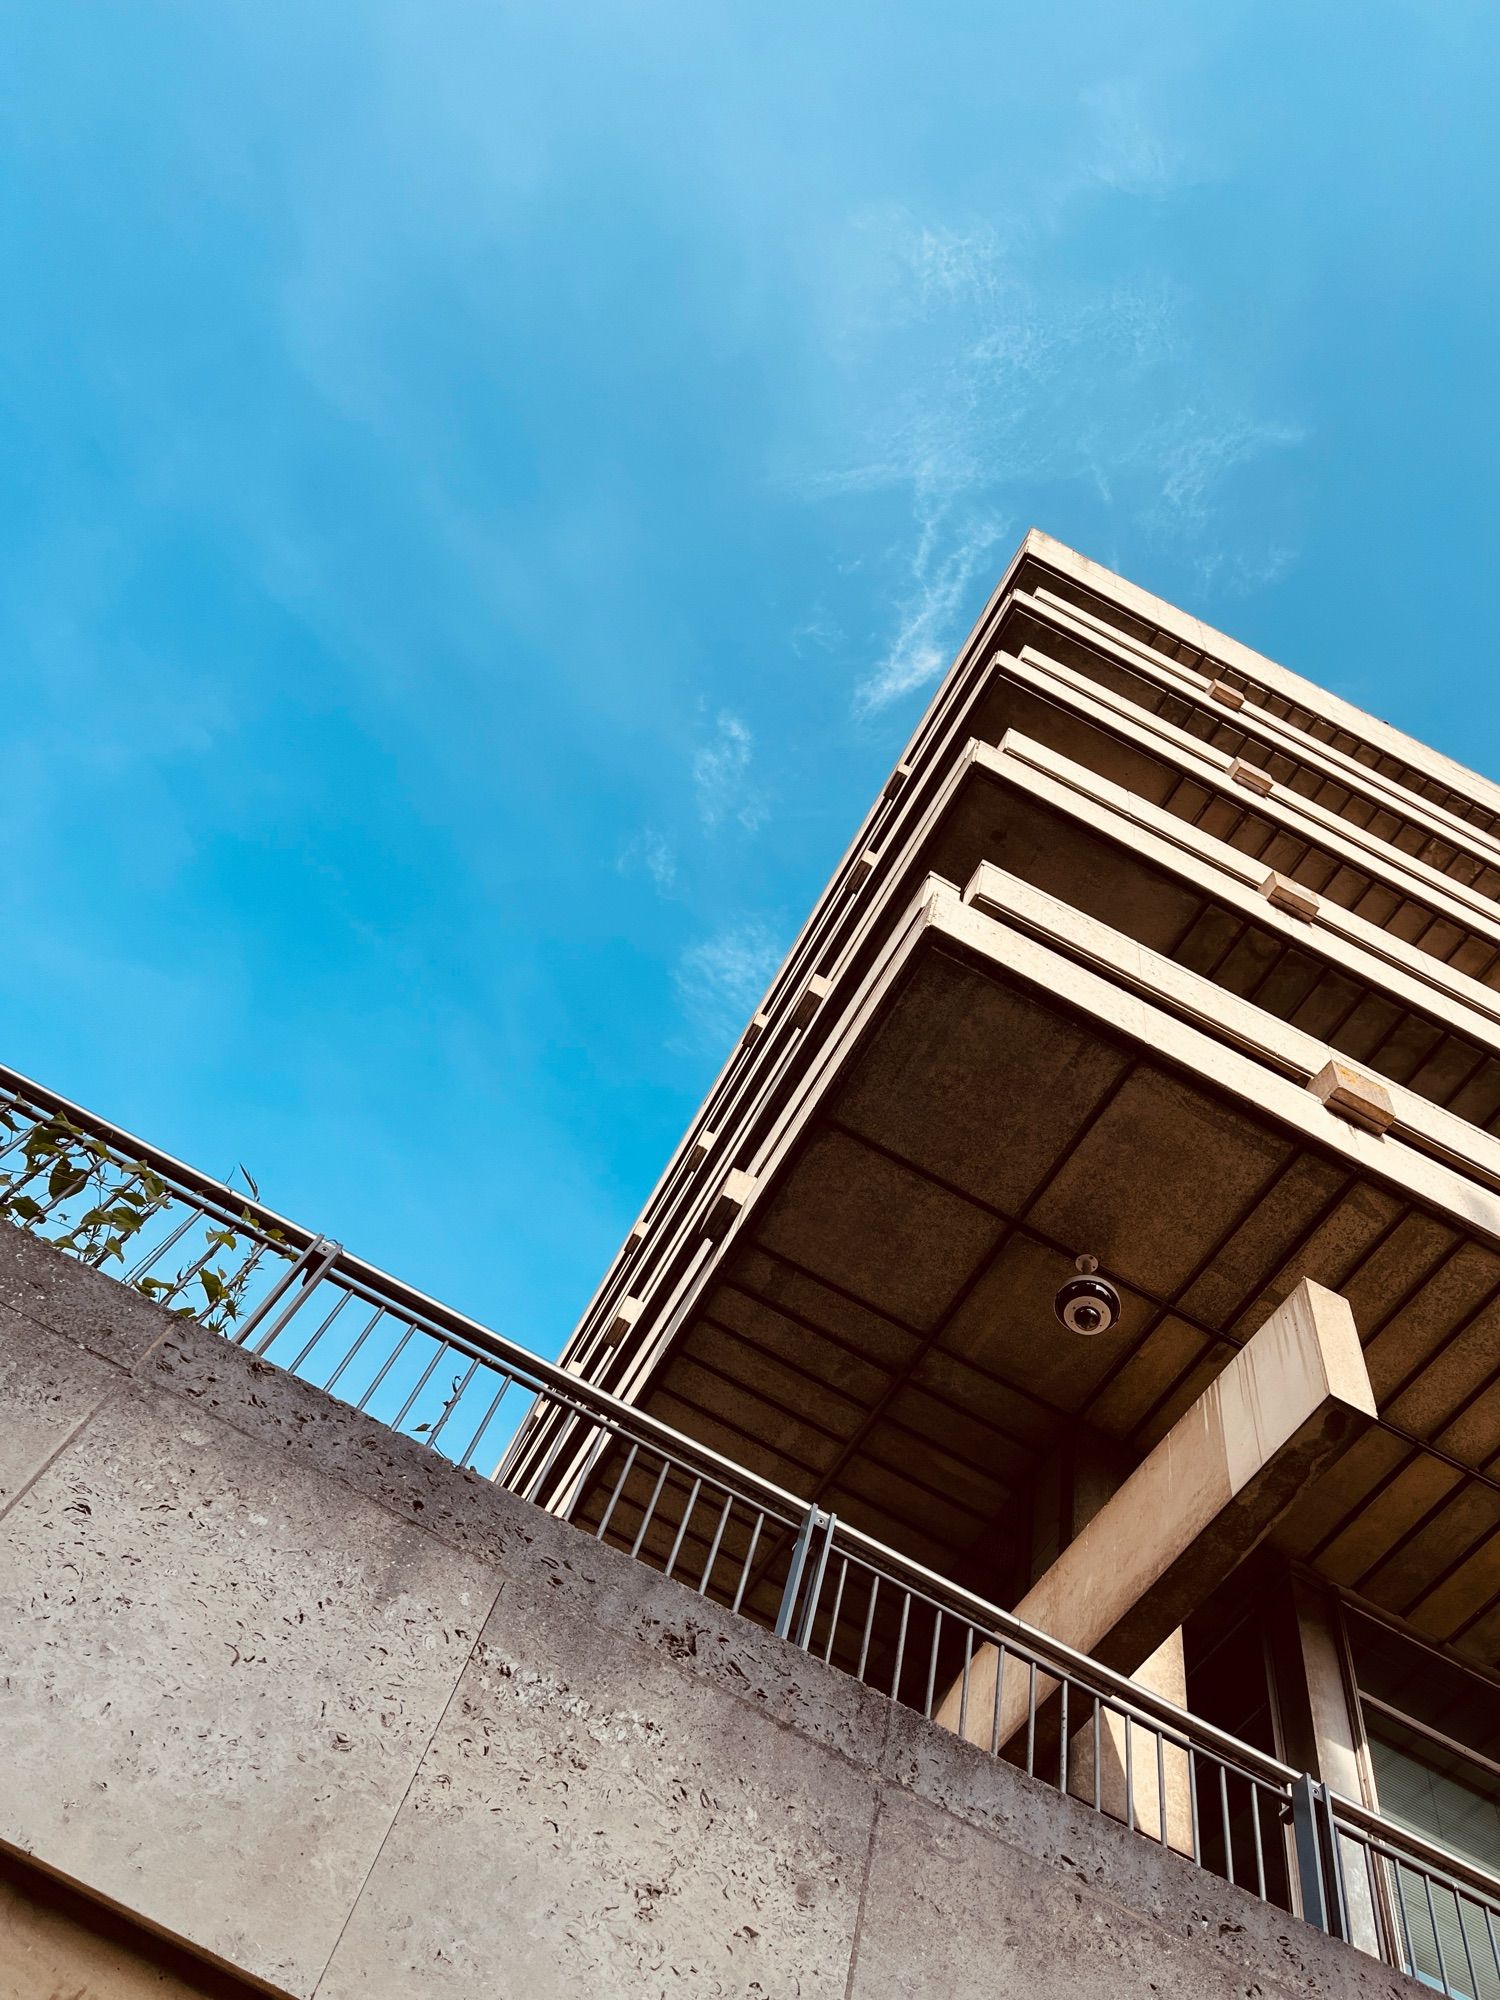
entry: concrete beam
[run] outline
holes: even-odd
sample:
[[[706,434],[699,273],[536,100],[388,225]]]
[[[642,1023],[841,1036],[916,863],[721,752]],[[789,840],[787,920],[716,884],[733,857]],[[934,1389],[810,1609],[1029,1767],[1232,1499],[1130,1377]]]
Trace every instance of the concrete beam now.
[[[1204,654],[1217,666],[1228,666],[1377,748],[1492,809],[1500,809],[1500,786],[1322,687],[1150,593],[1034,528],[1028,533],[1023,552]],[[1066,608],[1074,619],[1089,617],[1070,603]],[[1126,635],[1109,626],[1105,630],[1117,641]]]
[[[1257,1544],[1316,1473],[1375,1421],[1376,1409],[1351,1310],[1341,1297],[1304,1279],[1015,1607],[1018,1618],[1120,1672],[1133,1673]],[[970,1665],[963,1732],[975,1741],[989,1742],[996,1712],[996,1650],[986,1647]],[[1027,1714],[1027,1679],[1014,1661],[999,1697],[1001,1741],[1007,1740]],[[937,1713],[938,1722],[957,1730],[962,1687],[955,1684]]]
[[[1254,1057],[1274,1076],[1303,1078],[1308,1091],[1331,1113],[1368,1132],[1390,1134],[1454,1165],[1491,1188],[1500,1188],[1500,1140],[1443,1106],[1400,1084],[1366,1075],[1315,1036],[1055,896],[985,861],[977,868],[962,892],[966,906],[1046,942],[1208,1033],[1227,1046]],[[1481,1026],[1475,1039],[1493,1037]]]
[[[1337,860],[1421,903],[1438,916],[1447,917],[1493,948],[1500,940],[1500,924],[1493,901],[1483,893],[1284,785],[1244,758],[1233,758],[1158,715],[1139,707],[1125,695],[1051,658],[1029,643],[1015,656],[997,653],[991,689],[1010,683],[1053,702],[1117,747],[1142,752],[1162,766],[1233,800],[1230,785],[1247,786],[1263,800],[1267,818]]]
[[[1204,687],[1203,672],[1173,659],[1042,588],[1035,593],[1018,591],[1013,604],[1054,632],[1069,635],[1106,660],[1117,662],[1146,685],[1173,694],[1196,708],[1207,698],[1241,712],[1249,763],[1264,767],[1269,756],[1285,755],[1312,774],[1330,778],[1383,813],[1393,813],[1411,825],[1493,866],[1500,862],[1500,845],[1493,833],[1452,812],[1400,778],[1391,776],[1269,710],[1219,679]],[[1457,785],[1460,796],[1473,797],[1471,786]]]

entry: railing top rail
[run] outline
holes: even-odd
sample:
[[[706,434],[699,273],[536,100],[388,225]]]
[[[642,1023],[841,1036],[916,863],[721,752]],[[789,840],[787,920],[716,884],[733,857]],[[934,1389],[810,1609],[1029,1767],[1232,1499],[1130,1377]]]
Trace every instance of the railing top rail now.
[[[135,1161],[152,1169],[165,1181],[231,1215],[248,1214],[265,1232],[277,1231],[294,1250],[308,1249],[318,1238],[316,1233],[275,1211],[247,1191],[238,1190],[167,1153],[132,1132],[60,1095],[21,1072],[0,1062],[0,1089],[54,1117],[64,1119]]]
[[[328,1271],[366,1299],[459,1341],[586,1420],[598,1420],[754,1501],[773,1514],[800,1520],[810,1502],[579,1377],[340,1247]],[[850,1554],[991,1637],[1013,1646],[1144,1722],[1165,1728],[1274,1786],[1288,1787],[1299,1775],[1289,1766],[1237,1740],[1147,1689],[840,1520],[836,1532]],[[171,1186],[232,1219],[245,1214],[292,1252],[305,1252],[326,1239],[261,1202],[198,1170],[4,1064],[0,1064],[0,1086],[20,1102],[67,1120],[131,1160],[148,1166]]]
[[[1493,1874],[1362,1805],[1330,1790],[1328,1796],[1336,1823],[1398,1859],[1408,1858],[1428,1875],[1453,1883],[1493,1909],[1500,1910],[1500,1883]]]
[[[362,1296],[471,1344],[531,1387],[545,1388],[584,1416],[597,1414],[715,1476],[722,1476],[772,1506],[800,1517],[808,1501],[585,1380],[341,1247],[328,1269]],[[245,1211],[265,1231],[277,1231],[290,1251],[305,1251],[326,1239],[252,1197],[190,1167],[129,1131],[50,1091],[19,1072],[0,1063],[0,1088],[54,1116],[63,1116],[124,1155],[148,1166],[167,1182],[236,1216]]]

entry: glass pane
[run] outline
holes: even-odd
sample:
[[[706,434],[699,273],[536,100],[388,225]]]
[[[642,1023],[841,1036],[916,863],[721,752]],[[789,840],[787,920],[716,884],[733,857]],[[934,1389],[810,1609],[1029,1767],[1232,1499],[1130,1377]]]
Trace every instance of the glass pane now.
[[[1447,1752],[1377,1711],[1366,1711],[1366,1723],[1382,1815],[1500,1877],[1500,1777],[1467,1760],[1457,1751]]]

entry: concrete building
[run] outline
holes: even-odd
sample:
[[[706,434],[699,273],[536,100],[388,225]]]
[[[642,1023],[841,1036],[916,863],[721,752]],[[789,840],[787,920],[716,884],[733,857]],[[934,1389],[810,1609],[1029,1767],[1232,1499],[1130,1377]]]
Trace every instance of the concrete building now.
[[[1011,565],[554,1367],[12,1073],[0,1073],[0,1210],[26,1229],[0,1234],[0,1931],[0,2000],[54,1993],[950,1995],[1384,1995],[1415,1989],[1500,2000],[1500,789],[1036,533]],[[31,1239],[42,1234],[96,1263],[107,1176],[151,1191],[130,1291]],[[233,1317],[170,1318],[198,1232],[234,1240]]]
[[[1034,532],[1018,553],[693,1123],[568,1347],[568,1365],[879,1540],[1492,1870],[1500,1873],[1500,1001],[1500,788]],[[1118,1323],[1092,1339],[1065,1332],[1052,1309],[1079,1256],[1094,1258],[1119,1295]],[[1222,1410],[1214,1399],[1254,1359],[1305,1281],[1320,1290],[1338,1393],[1315,1335],[1287,1335]],[[861,1640],[859,1605],[844,1610],[832,1658]]]

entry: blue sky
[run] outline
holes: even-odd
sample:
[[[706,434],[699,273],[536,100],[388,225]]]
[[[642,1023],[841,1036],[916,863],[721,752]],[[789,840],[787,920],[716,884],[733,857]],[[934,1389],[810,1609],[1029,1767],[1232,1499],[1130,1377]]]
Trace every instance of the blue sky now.
[[[1492,582],[1497,544],[1500,16],[1488,0],[1188,6],[521,6],[454,0],[78,4],[6,6],[0,128],[0,840],[0,1011],[4,1059],[217,1172],[244,1160],[274,1204],[528,1343],[555,1351],[1017,540],[1032,522],[1466,760],[1500,776]]]

